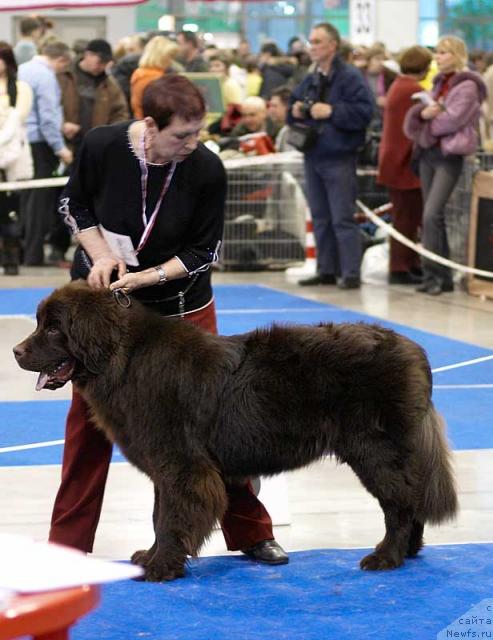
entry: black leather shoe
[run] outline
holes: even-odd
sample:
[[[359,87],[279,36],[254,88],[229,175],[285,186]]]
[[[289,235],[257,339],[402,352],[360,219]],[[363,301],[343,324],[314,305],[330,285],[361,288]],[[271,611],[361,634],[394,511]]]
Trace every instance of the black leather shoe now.
[[[440,282],[434,281],[427,281],[416,287],[416,291],[419,292],[425,293],[429,295],[436,296],[440,295],[442,293],[451,292],[455,289],[453,283],[446,283],[440,284]]]
[[[299,286],[306,286],[329,285],[336,285],[336,277],[331,274],[318,274],[298,281]]]
[[[356,276],[349,276],[338,279],[337,283],[338,289],[356,289],[360,288],[361,284],[360,278]]]
[[[411,272],[402,271],[404,272],[390,272],[388,280],[389,284],[412,285],[417,285],[422,282],[422,278],[418,276]]]
[[[436,296],[442,293],[451,292],[455,289],[452,283],[448,283],[444,284],[435,283],[429,287],[425,292],[429,295]]]
[[[264,564],[275,565],[287,564],[289,561],[289,557],[279,544],[274,540],[264,540],[250,548],[242,550],[244,554],[253,560]]]

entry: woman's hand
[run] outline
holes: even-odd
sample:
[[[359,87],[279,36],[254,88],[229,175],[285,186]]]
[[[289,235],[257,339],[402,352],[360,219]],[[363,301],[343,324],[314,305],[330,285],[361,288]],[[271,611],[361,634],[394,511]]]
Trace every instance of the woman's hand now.
[[[145,271],[130,273],[126,273],[110,285],[110,290],[113,291],[116,289],[122,289],[124,293],[130,293],[135,290],[146,287],[152,286],[158,284],[159,280],[159,275],[155,269],[145,270]]]
[[[112,273],[116,270],[120,279],[126,274],[127,268],[124,261],[111,255],[106,255],[95,260],[88,276],[87,281],[90,286],[94,288],[109,287]]]
[[[443,111],[442,106],[437,103],[426,106],[420,113],[420,117],[425,120],[430,120],[434,118],[438,115]]]

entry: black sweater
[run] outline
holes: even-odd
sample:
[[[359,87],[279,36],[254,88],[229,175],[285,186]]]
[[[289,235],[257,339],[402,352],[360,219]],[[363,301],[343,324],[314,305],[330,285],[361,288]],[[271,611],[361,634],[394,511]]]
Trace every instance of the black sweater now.
[[[168,190],[164,198],[148,241],[138,255],[140,266],[127,268],[131,271],[138,271],[163,263],[176,256],[188,271],[188,277],[135,291],[132,295],[164,315],[178,314],[178,292],[185,291],[185,311],[197,310],[212,299],[209,265],[216,260],[223,230],[226,187],[226,175],[221,160],[200,143],[198,148],[185,160],[177,165]],[[69,181],[62,195],[60,212],[73,233],[99,225],[112,232],[129,236],[136,249],[144,229],[142,218],[141,177],[139,162],[131,149],[128,137],[129,122],[94,128],[86,135]],[[147,216],[154,209],[169,167],[148,165]],[[76,266],[72,273],[73,277],[87,277],[87,270]],[[80,250],[74,265],[82,265]]]

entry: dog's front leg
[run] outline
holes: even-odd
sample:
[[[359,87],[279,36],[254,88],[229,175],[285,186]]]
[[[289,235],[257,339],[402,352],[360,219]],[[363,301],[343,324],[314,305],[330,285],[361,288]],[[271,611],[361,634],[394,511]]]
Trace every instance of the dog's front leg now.
[[[144,568],[146,581],[168,581],[184,575],[187,555],[196,555],[204,541],[210,534],[216,521],[221,519],[227,506],[227,499],[224,483],[216,469],[208,465],[191,463],[180,469],[175,467],[171,475],[168,468],[163,480],[156,482],[155,526],[156,540],[151,558],[152,547],[146,554]]]

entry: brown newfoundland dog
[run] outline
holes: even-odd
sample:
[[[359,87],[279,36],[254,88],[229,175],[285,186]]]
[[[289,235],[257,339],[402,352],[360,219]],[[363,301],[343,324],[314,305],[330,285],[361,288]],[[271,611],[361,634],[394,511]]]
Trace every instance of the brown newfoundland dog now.
[[[75,282],[53,292],[37,309],[38,329],[13,350],[21,368],[40,372],[37,388],[56,389],[71,379],[90,405],[96,423],[133,464],[149,476],[154,483],[156,499],[154,515],[155,541],[150,550],[136,552],[131,561],[144,566],[146,579],[153,581],[169,580],[183,575],[187,555],[196,555],[226,508],[224,477],[241,482],[245,477],[276,474],[303,466],[328,454],[350,465],[368,491],[377,498],[384,513],[386,534],[374,551],[361,560],[361,568],[371,570],[400,567],[405,557],[415,557],[422,546],[424,522],[438,523],[455,516],[457,499],[443,427],[431,401],[432,380],[428,361],[420,346],[388,329],[366,324],[322,324],[318,326],[275,326],[229,337],[211,335],[178,319],[164,318],[134,302],[128,309],[119,305],[110,291],[90,289],[84,282]]]

